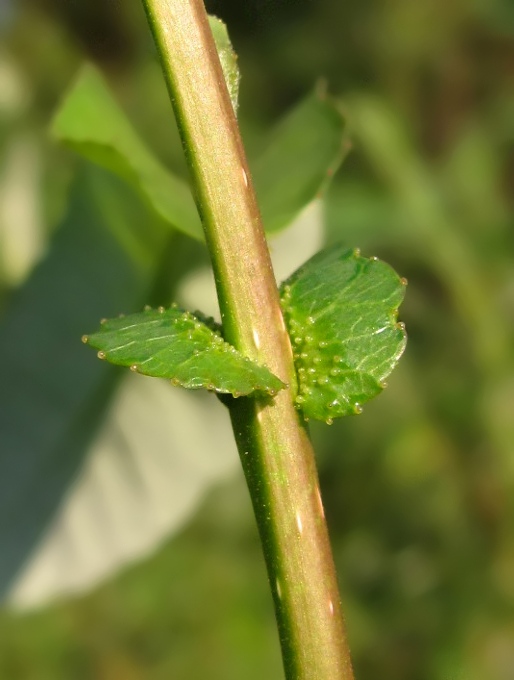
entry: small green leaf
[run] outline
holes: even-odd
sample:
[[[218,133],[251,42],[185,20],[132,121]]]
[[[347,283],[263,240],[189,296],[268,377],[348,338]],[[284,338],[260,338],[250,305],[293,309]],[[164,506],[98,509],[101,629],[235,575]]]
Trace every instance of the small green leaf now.
[[[54,118],[52,126],[53,136],[85,157],[121,177],[139,191],[161,218],[180,231],[198,240],[204,239],[199,217],[188,185],[163,166],[142,141],[113,97],[101,74],[92,65],[85,65]]]
[[[399,277],[391,267],[376,258],[364,258],[356,251],[336,246],[317,254],[291,276],[281,287],[282,304],[292,342],[299,385],[297,404],[307,417],[331,422],[333,418],[361,412],[361,405],[380,393],[385,386],[384,380],[391,372],[405,349],[406,336],[403,324],[397,322],[397,310],[404,297],[406,280]]]
[[[234,110],[237,114],[240,77],[240,73],[237,64],[237,55],[232,46],[225,23],[215,16],[209,15],[209,22],[214,38],[226,83]]]
[[[253,362],[223,340],[220,335],[192,314],[172,305],[169,309],[147,309],[140,313],[104,321],[99,331],[89,336],[84,336],[83,340],[99,351],[98,356],[112,363],[129,367],[134,371],[145,375],[171,379],[173,384],[193,389],[204,388],[221,393],[229,393],[236,397],[256,392],[262,392],[274,395],[285,385],[265,367]]]
[[[271,132],[268,143],[259,157],[250,165],[265,228],[268,233],[275,232],[287,227],[306,206],[322,194],[342,162],[345,151],[345,123],[342,113],[330,98],[315,92],[304,100],[282,119]]]

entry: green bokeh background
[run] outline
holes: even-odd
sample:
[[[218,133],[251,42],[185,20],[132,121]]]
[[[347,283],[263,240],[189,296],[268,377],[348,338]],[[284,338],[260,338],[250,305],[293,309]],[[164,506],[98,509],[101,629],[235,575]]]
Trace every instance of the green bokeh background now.
[[[360,416],[312,428],[318,454],[321,482],[358,680],[514,680],[514,239],[513,235],[514,143],[514,5],[508,0],[366,0],[360,3],[337,0],[212,0],[207,8],[227,21],[243,75],[239,116],[249,149],[258,149],[262,131],[322,77],[347,108],[354,146],[326,197],[327,236],[389,261],[410,283],[401,315],[409,334],[408,348],[385,393]],[[280,655],[262,556],[242,475],[212,491],[190,524],[152,557],[127,569],[88,595],[29,614],[0,613],[0,678],[7,680],[172,680],[282,678]],[[110,78],[121,102],[146,140],[172,168],[184,173],[184,166],[142,10],[138,2],[28,0],[1,4],[0,45],[24,76],[28,101],[19,114],[0,121],[0,161],[13,135],[29,131],[42,154],[44,185],[42,207],[45,229],[50,233],[62,212],[71,171],[68,156],[50,144],[46,135],[47,122],[84,57],[94,60]],[[12,287],[4,276],[0,304],[8,301]]]

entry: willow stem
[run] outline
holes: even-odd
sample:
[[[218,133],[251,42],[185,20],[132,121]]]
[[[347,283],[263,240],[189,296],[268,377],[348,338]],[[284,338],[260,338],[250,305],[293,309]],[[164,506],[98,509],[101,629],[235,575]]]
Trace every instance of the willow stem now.
[[[202,221],[215,275],[225,338],[244,354],[266,366],[290,386],[272,399],[241,398],[233,401],[230,410],[235,435],[261,536],[276,612],[287,680],[352,680],[353,676],[341,611],[336,577],[321,500],[313,450],[304,424],[294,406],[296,383],[291,347],[282,316],[278,294],[261,220],[238,128],[202,0],[143,0],[159,53],[192,176],[195,197]]]

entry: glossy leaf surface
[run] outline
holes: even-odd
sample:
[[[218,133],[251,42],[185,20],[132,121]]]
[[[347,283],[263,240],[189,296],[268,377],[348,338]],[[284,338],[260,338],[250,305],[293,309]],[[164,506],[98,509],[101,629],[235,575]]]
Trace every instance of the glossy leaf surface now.
[[[283,383],[266,368],[251,361],[222,339],[220,335],[192,314],[174,306],[168,309],[148,309],[140,313],[105,321],[97,333],[84,337],[84,341],[99,350],[99,357],[116,364],[130,367],[134,371],[145,375],[171,379],[173,384],[193,389],[204,388],[221,393],[229,393],[237,397],[255,392],[264,392],[272,395],[284,387]]]
[[[299,391],[296,401],[306,417],[330,422],[335,417],[359,413],[363,404],[381,392],[385,385],[384,381],[398,361],[405,348],[406,338],[403,324],[397,322],[397,310],[404,297],[406,281],[398,276],[391,267],[375,258],[364,258],[358,252],[337,246],[317,254],[286,281],[281,288],[282,303],[292,343],[299,382]]]

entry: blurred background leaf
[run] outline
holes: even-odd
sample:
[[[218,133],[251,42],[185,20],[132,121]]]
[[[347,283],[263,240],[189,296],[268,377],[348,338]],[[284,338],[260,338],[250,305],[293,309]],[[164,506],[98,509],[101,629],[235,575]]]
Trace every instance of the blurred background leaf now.
[[[260,152],[254,162],[250,162],[258,200],[267,233],[274,233],[289,225],[305,206],[321,196],[342,161],[345,149],[345,126],[343,116],[336,103],[321,92],[315,92],[302,101],[278,123],[264,141]]]
[[[514,117],[514,24],[511,1],[369,0],[361,3],[211,0],[207,8],[227,22],[242,74],[239,117],[251,158],[258,158],[271,125],[325,78],[347,114],[353,149],[325,196],[326,239],[361,247],[365,256],[379,255],[410,281],[401,317],[409,332],[409,347],[383,395],[359,418],[342,420],[329,428],[313,425],[324,498],[343,592],[357,677],[390,680],[512,680],[514,664],[514,443],[514,354],[513,179]],[[0,676],[15,680],[86,678],[280,678],[281,668],[267,581],[241,473],[212,492],[193,521],[154,555],[86,595],[22,615],[7,610],[0,614]],[[158,161],[185,180],[186,172],[167,97],[139,3],[63,3],[56,0],[5,1],[1,4],[0,97],[0,303],[4,325],[21,303],[21,284],[62,220],[76,160],[48,142],[45,129],[84,57],[95,62],[107,76],[115,97]],[[134,310],[171,298],[170,265],[165,253],[145,299],[114,303],[98,300],[94,280],[80,299],[86,316],[73,309],[70,284],[56,284],[55,292],[75,319]],[[180,240],[168,248],[180,294],[207,262],[202,246]],[[139,237],[131,232],[121,250],[131,263]],[[25,424],[39,418],[28,402],[20,412]],[[14,245],[14,234],[28,233],[27,246]],[[8,344],[9,355],[20,363],[16,345]],[[112,219],[102,238],[120,239],[113,235]],[[72,389],[82,393],[78,373]],[[117,226],[132,223],[127,214]],[[14,267],[13,251],[22,254]]]
[[[142,142],[112,96],[100,73],[90,65],[86,65],[81,71],[72,89],[68,94],[53,121],[52,132],[55,139],[66,144],[87,158],[125,179],[145,197],[158,214],[173,227],[197,239],[202,240],[201,224],[188,184],[165,169]]]
[[[77,347],[76,338],[83,328],[84,316],[93,325],[106,307],[115,314],[120,306],[141,304],[151,292],[156,261],[162,258],[163,231],[155,228],[145,211],[118,182],[98,171],[88,173],[84,170],[78,177],[72,193],[69,211],[58,231],[50,253],[37,268],[27,284],[13,294],[2,320],[0,334],[0,353],[2,357],[0,407],[2,451],[0,457],[0,517],[0,580],[3,592],[37,541],[78,469],[95,428],[95,422],[101,419],[113,385],[115,373],[93,361]],[[143,242],[140,222],[145,224]]]

